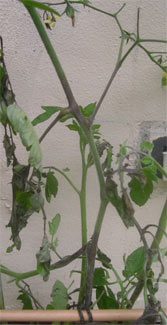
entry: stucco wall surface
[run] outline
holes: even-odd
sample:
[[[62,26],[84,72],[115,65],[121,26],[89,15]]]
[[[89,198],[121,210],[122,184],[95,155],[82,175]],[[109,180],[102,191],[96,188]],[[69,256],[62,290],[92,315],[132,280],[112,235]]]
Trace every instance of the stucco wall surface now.
[[[162,71],[152,63],[143,51],[136,47],[126,60],[117,75],[108,93],[96,118],[96,122],[102,124],[101,129],[104,139],[108,140],[114,147],[114,153],[118,150],[121,143],[126,140],[129,145],[137,146],[142,139],[153,140],[166,134],[167,109],[166,102],[167,96],[166,89],[161,87]],[[116,63],[120,38],[119,29],[112,18],[87,8],[77,8],[75,27],[72,27],[71,20],[64,16],[57,21],[55,29],[48,32],[57,52],[78,103],[83,106],[93,102],[97,102],[109,79]],[[42,112],[41,105],[67,106],[66,98],[47,54],[40,40],[28,14],[21,3],[16,0],[0,0],[0,33],[3,37],[5,57],[7,67],[16,97],[17,102],[32,119]],[[34,214],[30,219],[27,227],[21,232],[22,250],[6,254],[6,248],[11,245],[9,228],[4,227],[9,221],[11,210],[11,171],[7,168],[2,141],[3,137],[3,130],[1,129],[0,151],[1,155],[0,168],[1,185],[0,192],[0,262],[18,272],[25,272],[36,267],[35,254],[40,248],[43,232],[42,214]],[[78,198],[64,179],[57,175],[59,182],[59,191],[57,197],[47,209],[48,219],[53,218],[56,213],[60,213],[62,218],[60,227],[58,231],[59,245],[58,249],[61,256],[71,254],[81,246],[80,220],[80,210]],[[75,132],[71,132],[62,124],[58,124],[41,144],[43,155],[43,166],[54,165],[60,169],[70,167],[69,174],[75,184],[80,188],[81,180],[81,164],[78,139]],[[126,0],[126,6],[119,16],[124,29],[131,32],[136,32],[136,24],[137,8],[141,7],[140,24],[140,31],[143,38],[167,38],[167,0]],[[113,265],[121,272],[123,253],[129,253],[139,245],[140,239],[135,229],[126,230],[115,210],[109,205],[106,214],[103,228],[100,238],[99,247],[111,256]],[[69,271],[73,269],[79,269],[79,261],[76,261],[64,270],[58,270],[52,273],[48,282],[44,283],[40,277],[33,278],[29,282],[32,286],[34,295],[45,305],[50,301],[51,288],[56,279],[62,279],[68,286],[74,278],[76,284],[79,276],[69,277]],[[156,223],[157,219],[161,212],[166,194],[166,183],[161,180],[157,186],[154,194],[146,206],[136,210],[136,217],[143,227],[146,223]],[[87,190],[88,216],[89,227],[88,232],[90,238],[99,206],[99,199],[98,182],[93,167],[89,170]],[[7,283],[8,278],[3,276],[6,307],[11,308],[21,308],[20,302],[16,300],[18,292],[14,284]],[[93,0],[93,4],[107,11],[116,12],[124,2],[116,0]],[[20,162],[24,163],[27,156],[24,148],[20,145],[18,152]],[[166,286],[161,285],[160,296],[165,306],[167,300]],[[36,128],[39,137],[50,122],[46,122]],[[138,301],[138,306],[143,306],[142,297]],[[159,50],[159,44],[155,44],[154,50]],[[163,51],[167,50],[165,45],[160,45]],[[148,48],[153,48],[149,43]]]

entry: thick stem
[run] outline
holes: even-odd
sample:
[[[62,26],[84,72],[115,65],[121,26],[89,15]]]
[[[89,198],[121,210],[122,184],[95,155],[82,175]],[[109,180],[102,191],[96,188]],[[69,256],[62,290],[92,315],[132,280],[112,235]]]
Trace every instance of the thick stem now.
[[[81,225],[82,241],[82,245],[83,247],[86,243],[87,245],[87,221],[86,202],[86,188],[87,170],[87,166],[85,162],[85,148],[82,148],[82,144],[80,144],[81,153],[82,161],[82,179],[80,196],[80,200],[81,218]],[[86,258],[86,254],[83,254],[82,257],[81,275],[80,286],[80,290],[78,302],[80,304],[83,300],[85,294],[86,278],[87,262]]]
[[[161,229],[165,230],[167,226],[167,199],[166,201],[161,214],[157,231],[154,237],[153,241],[151,245],[151,250],[157,249],[163,237],[164,233]],[[144,273],[142,272],[138,283],[129,301],[130,301],[129,308],[132,308],[138,297],[143,289],[144,283]],[[152,259],[151,256],[147,264],[147,268],[151,268],[150,267],[152,263]]]
[[[4,297],[3,292],[3,288],[2,284],[1,273],[0,274],[0,309],[5,309]]]
[[[104,217],[105,212],[108,202],[108,198],[107,198],[105,182],[99,155],[97,149],[91,130],[83,126],[82,128],[88,141],[90,147],[90,151],[92,154],[98,178],[100,191],[100,201],[101,201],[99,210],[95,226],[93,235],[91,240],[87,248],[87,267],[86,286],[85,305],[86,309],[90,307],[92,294],[94,269],[96,254],[98,240],[100,233],[102,224]]]
[[[92,235],[92,240],[89,245],[87,251],[87,272],[86,287],[85,304],[85,308],[88,309],[90,308],[91,304],[92,295],[93,285],[93,280],[95,263],[97,247],[99,237],[106,209],[108,202],[107,200],[102,200],[100,206],[99,211],[94,230],[93,237]]]
[[[86,119],[81,113],[78,104],[77,104],[67,79],[64,71],[60,62],[53,46],[50,40],[42,23],[39,15],[35,8],[24,4],[24,5],[29,13],[34,23],[39,34],[48,54],[52,62],[57,74],[63,88],[69,104],[71,110],[74,115],[81,124],[85,124],[86,123]]]
[[[67,80],[66,76],[57,56],[55,51],[49,38],[41,21],[41,19],[38,13],[35,8],[27,5],[25,5],[25,6],[31,17],[36,27],[39,34],[46,49],[51,60],[56,71],[58,76],[66,95],[69,105],[73,103],[75,101],[74,98],[72,91]]]

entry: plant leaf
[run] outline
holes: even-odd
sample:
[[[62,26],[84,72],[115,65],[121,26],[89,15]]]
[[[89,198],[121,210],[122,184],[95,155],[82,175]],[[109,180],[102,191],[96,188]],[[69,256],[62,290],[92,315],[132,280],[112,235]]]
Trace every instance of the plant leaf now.
[[[119,307],[119,305],[111,289],[107,288],[107,292],[104,286],[98,286],[96,290],[96,295],[97,305],[99,309],[118,309]]]
[[[167,178],[167,173],[163,168],[152,156],[148,155],[147,155],[143,157],[141,161],[143,163],[146,165],[150,165],[155,167],[153,168],[157,168],[155,169],[159,170],[160,173]]]
[[[34,126],[47,120],[54,114],[59,111],[61,111],[61,108],[56,106],[42,106],[42,109],[46,110],[44,111],[46,112],[39,115],[32,121],[32,125]]]
[[[26,115],[20,107],[15,103],[13,104],[8,106],[7,109],[7,115],[11,125],[15,133],[19,133],[22,142],[25,147],[26,147],[27,151],[30,151],[29,158],[29,164],[37,169],[41,170],[41,162],[42,156],[38,138],[36,133],[30,121]]]
[[[47,235],[44,235],[42,242],[42,246],[41,246],[39,251],[36,255],[37,263],[37,269],[38,273],[42,275],[44,281],[47,281],[49,276],[50,271],[49,269],[51,261],[51,259],[49,247],[49,243]]]
[[[152,181],[148,178],[146,176],[145,183],[146,184],[142,184],[142,182],[138,179],[135,177],[133,177],[131,181],[130,181],[128,185],[130,188],[131,189],[130,192],[131,199],[138,205],[141,206],[145,204],[148,200],[153,191],[153,186]]]
[[[143,245],[132,252],[127,258],[125,262],[125,267],[122,273],[127,279],[131,277],[132,276],[140,274],[141,270],[142,271],[145,259],[145,249]]]
[[[148,141],[143,141],[143,143],[142,141],[140,145],[141,149],[147,150],[145,151],[150,152],[151,152],[154,146],[154,144]]]
[[[96,107],[96,103],[91,103],[89,104],[83,108],[84,107],[80,107],[81,109],[82,114],[86,117],[90,117],[94,111],[95,107]]]
[[[55,309],[58,310],[60,309],[63,310],[67,309],[68,296],[67,289],[61,281],[57,280],[53,286],[51,296],[53,300],[52,301],[50,305],[51,306]]]
[[[51,7],[47,5],[44,4],[44,3],[32,0],[18,0],[21,2],[25,5],[37,8],[43,10],[54,13],[55,14],[59,16],[61,15],[55,10]]]
[[[56,197],[58,190],[58,181],[56,177],[54,176],[53,172],[48,172],[47,175],[46,183],[45,188],[45,195],[48,202],[50,202],[52,196]]]
[[[107,270],[101,267],[97,268],[95,268],[94,273],[93,285],[94,287],[99,286],[107,285],[108,284],[109,274]]]
[[[20,300],[22,302],[23,306],[23,308],[21,309],[26,310],[32,310],[33,308],[31,300],[29,296],[25,291],[21,290],[18,291],[21,293],[17,298],[17,300]]]
[[[161,85],[163,86],[167,86],[167,72],[164,71],[162,75]]]
[[[54,236],[56,233],[60,223],[61,218],[60,214],[55,214],[57,215],[53,218],[51,222],[49,222],[49,232],[51,236]]]

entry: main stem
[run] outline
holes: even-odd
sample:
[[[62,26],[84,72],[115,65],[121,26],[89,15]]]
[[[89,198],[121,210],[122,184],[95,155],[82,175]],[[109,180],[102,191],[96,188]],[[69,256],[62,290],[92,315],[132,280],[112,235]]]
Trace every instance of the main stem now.
[[[80,195],[80,199],[81,219],[81,225],[82,241],[82,245],[83,247],[86,243],[87,245],[87,220],[86,201],[86,188],[87,170],[87,166],[85,160],[85,146],[82,146],[82,140],[80,140],[80,148],[82,160],[82,179]],[[78,303],[81,304],[84,298],[85,292],[86,280],[87,264],[86,255],[85,252],[82,256],[81,276],[80,285],[80,291],[79,296]]]
[[[93,278],[94,270],[96,255],[98,241],[103,221],[107,205],[108,204],[108,200],[105,188],[106,188],[105,183],[104,177],[101,164],[100,159],[94,139],[91,130],[87,129],[88,128],[83,127],[83,129],[87,138],[94,161],[95,166],[97,173],[99,183],[100,193],[100,206],[92,238],[91,242],[87,249],[87,270],[86,285],[85,304],[85,308],[90,308],[92,295],[93,283]]]
[[[5,309],[4,297],[3,292],[3,288],[2,284],[1,273],[0,274],[0,307],[1,311],[3,309]]]

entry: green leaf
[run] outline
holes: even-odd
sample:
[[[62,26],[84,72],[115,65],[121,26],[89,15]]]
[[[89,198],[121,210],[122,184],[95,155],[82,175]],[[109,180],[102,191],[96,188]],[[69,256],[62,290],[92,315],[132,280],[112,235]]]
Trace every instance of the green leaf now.
[[[56,215],[52,220],[52,221],[47,223],[49,223],[49,232],[51,236],[54,236],[56,233],[60,223],[61,218],[60,214],[56,214]]]
[[[45,188],[45,195],[48,202],[50,202],[52,196],[56,197],[58,190],[58,181],[56,177],[54,176],[53,172],[48,172],[47,175],[46,183]]]
[[[144,265],[145,257],[145,248],[142,246],[132,252],[127,258],[125,262],[125,267],[123,271],[123,274],[127,279],[134,275],[138,276],[142,270]]]
[[[163,86],[167,86],[167,72],[164,71],[162,75],[161,85]]]
[[[141,149],[143,149],[148,152],[151,152],[154,146],[154,144],[148,141],[143,141],[140,145]]]
[[[70,18],[73,18],[75,14],[75,9],[68,3],[65,10],[66,15]]]
[[[39,115],[32,121],[32,125],[34,126],[47,120],[54,114],[59,111],[61,111],[61,108],[56,106],[42,106],[42,109],[46,110],[44,111],[46,112]]]
[[[96,103],[90,103],[92,104],[88,104],[86,107],[82,108],[84,107],[80,107],[81,109],[82,114],[86,117],[90,117],[94,111],[95,107],[96,107]]]
[[[148,200],[153,191],[153,185],[151,180],[147,178],[145,180],[146,183],[144,184],[135,177],[133,177],[131,181],[130,181],[128,185],[130,188],[131,189],[130,192],[131,199],[138,205],[141,206],[145,204]]]
[[[99,309],[118,309],[119,307],[119,305],[111,289],[107,288],[107,292],[104,286],[98,286],[96,290],[96,295],[97,305]]]
[[[31,300],[29,296],[25,291],[21,290],[18,291],[21,293],[17,298],[18,301],[19,299],[22,303],[23,305],[23,310],[32,310],[33,308]]]
[[[30,0],[18,0],[21,2],[25,5],[37,8],[43,10],[54,13],[55,14],[59,16],[61,15],[55,10],[51,7],[44,4],[44,3],[36,1]]]
[[[6,253],[10,253],[13,252],[13,249],[15,245],[14,244],[10,246],[6,249]]]
[[[150,165],[155,167],[153,168],[157,168],[158,171],[159,169],[159,171],[163,176],[167,177],[167,173],[163,168],[152,156],[147,155],[143,157],[141,161],[143,163],[146,165]]]
[[[63,172],[69,172],[71,170],[67,167],[63,169]]]
[[[41,170],[41,162],[42,156],[38,138],[36,133],[31,123],[26,115],[20,107],[15,103],[13,104],[8,106],[7,109],[7,115],[11,125],[15,133],[19,133],[22,142],[25,147],[26,147],[27,151],[30,151],[29,158],[29,164],[37,169]]]
[[[75,120],[72,120],[72,124],[67,125],[67,127],[70,129],[68,130],[75,131],[79,132],[80,130],[80,126],[78,124]]]
[[[109,274],[107,270],[103,268],[99,267],[100,268],[95,268],[94,273],[93,285],[94,287],[99,286],[107,285],[108,284]]]
[[[61,281],[57,280],[53,286],[51,295],[52,299],[50,306],[53,306],[54,309],[59,310],[59,309],[63,310],[67,309],[68,296],[67,289]]]
[[[151,165],[149,166],[147,166],[141,169],[145,176],[149,179],[156,182],[158,181],[158,178],[156,174],[157,173],[157,169],[153,164],[153,166]]]

